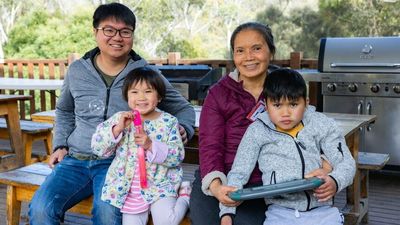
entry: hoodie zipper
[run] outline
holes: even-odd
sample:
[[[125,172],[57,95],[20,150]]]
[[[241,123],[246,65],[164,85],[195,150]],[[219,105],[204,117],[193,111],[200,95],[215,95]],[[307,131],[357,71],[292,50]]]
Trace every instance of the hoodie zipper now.
[[[93,62],[93,66],[102,80],[105,85],[107,89],[106,101],[103,114],[103,121],[107,120],[108,108],[110,96],[111,88],[114,82],[118,77],[119,73],[113,80],[109,86],[108,86],[106,81],[103,76],[101,71],[94,65],[94,63]],[[129,60],[125,66],[120,72],[120,73],[125,69],[128,64]],[[91,59],[94,60],[94,59],[95,58]]]
[[[107,83],[104,78],[100,73],[101,72],[98,72],[100,77],[102,80],[107,89],[106,99],[103,115],[103,121],[107,120],[108,107],[110,95],[111,87],[114,82],[114,79],[112,82],[109,87],[107,84]]]
[[[297,150],[299,153],[301,161],[302,171],[302,177],[304,180],[305,168],[306,167],[305,165],[303,153],[301,150],[301,148],[304,149],[306,149],[306,146],[297,139],[297,134],[296,137],[292,137],[296,146]],[[307,191],[304,191],[305,196],[306,194],[307,202],[307,211],[310,210],[311,198]]]
[[[112,84],[111,83],[110,87],[107,87],[106,103],[105,106],[103,117],[104,121],[107,120],[108,107],[110,95],[111,88],[110,88]]]
[[[304,145],[297,139],[297,134],[296,137],[292,137],[296,145],[296,147],[300,156],[302,164],[302,177],[304,180],[305,170],[305,162],[304,157],[302,153],[301,148],[304,149],[306,149]],[[306,191],[304,191],[304,193],[307,199],[307,212],[310,208],[311,200],[311,198],[308,192]]]
[[[286,133],[272,129],[267,125],[266,125],[268,128],[278,133],[288,136],[293,140],[295,144],[299,155],[301,160],[302,168],[302,176],[301,174],[302,179],[304,179],[305,171],[305,162],[304,157],[302,153],[301,148],[306,149],[306,147],[299,141],[298,141],[297,137],[293,137],[290,135]]]
[[[302,153],[301,148],[305,149],[305,147],[301,142],[300,143],[296,137],[292,137],[292,139],[293,139],[299,154],[301,160],[302,166],[302,177],[304,180],[305,170],[305,162],[304,157]],[[290,134],[289,136],[291,137]]]
[[[107,86],[107,83],[104,78],[101,74],[99,74],[101,78],[107,89],[106,99],[103,115],[103,121],[107,120],[108,107],[109,103],[111,88],[116,78],[111,82],[110,86]]]
[[[104,109],[103,117],[103,121],[107,120],[107,116],[109,103],[111,88],[114,82],[117,78],[116,76],[115,79],[111,82],[110,86],[108,86],[106,81],[103,76],[102,76],[99,71],[99,74],[101,78],[107,89],[106,100],[105,106]]]
[[[267,125],[266,125],[268,128],[274,131],[288,136],[293,139],[293,140],[295,144],[299,155],[301,160],[302,168],[302,179],[304,179],[305,171],[305,162],[304,157],[302,153],[301,148],[303,149],[307,149],[306,148],[297,138],[297,134],[296,137],[292,137],[292,136],[286,133],[278,131],[274,129],[272,129]],[[307,199],[307,207],[306,211],[308,211],[310,210],[311,198],[309,194],[309,193],[306,192],[308,191],[304,191],[304,193]]]

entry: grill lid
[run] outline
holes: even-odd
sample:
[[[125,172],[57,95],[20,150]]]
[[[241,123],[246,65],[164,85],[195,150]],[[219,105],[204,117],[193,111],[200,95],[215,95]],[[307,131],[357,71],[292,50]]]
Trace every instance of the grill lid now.
[[[400,73],[400,37],[353,37],[349,38],[321,38],[318,62],[318,71],[323,72],[360,72],[364,73],[368,72],[377,73]]]

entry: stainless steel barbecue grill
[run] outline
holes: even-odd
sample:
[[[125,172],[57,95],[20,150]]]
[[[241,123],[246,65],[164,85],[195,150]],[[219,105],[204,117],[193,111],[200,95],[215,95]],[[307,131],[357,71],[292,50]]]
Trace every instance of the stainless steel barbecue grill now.
[[[318,70],[313,73],[306,73],[303,75],[313,77],[308,80],[322,81],[323,112],[330,112],[377,115],[377,121],[365,128],[362,132],[360,144],[360,151],[383,153],[389,153],[391,158],[388,163],[392,168],[400,169],[400,37],[370,37],[360,38],[325,38],[321,40],[318,62]]]

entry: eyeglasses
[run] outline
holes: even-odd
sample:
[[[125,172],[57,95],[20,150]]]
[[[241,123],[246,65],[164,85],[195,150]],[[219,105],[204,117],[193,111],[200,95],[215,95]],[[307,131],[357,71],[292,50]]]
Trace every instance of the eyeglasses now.
[[[102,30],[104,35],[108,37],[113,37],[118,33],[123,38],[131,38],[133,34],[133,30],[128,28],[118,29],[116,29],[112,27],[100,27],[95,29],[100,30]]]

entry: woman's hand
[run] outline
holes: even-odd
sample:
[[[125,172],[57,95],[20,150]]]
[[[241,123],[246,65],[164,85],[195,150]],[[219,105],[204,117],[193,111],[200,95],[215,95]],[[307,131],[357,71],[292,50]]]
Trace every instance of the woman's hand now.
[[[218,179],[216,179],[212,181],[209,188],[211,193],[213,194],[213,196],[217,198],[219,202],[220,202],[224,205],[230,207],[235,207],[241,204],[241,202],[238,202],[231,199],[228,195],[229,193],[237,190],[237,188],[235,187],[228,186],[222,185],[220,180]]]
[[[305,175],[305,178],[318,177],[324,176],[328,175],[328,172],[325,170],[321,168],[317,168],[319,169],[316,169]]]
[[[333,168],[327,159],[325,155],[321,155],[322,161],[322,169],[326,171],[327,174],[331,172],[333,169]]]

